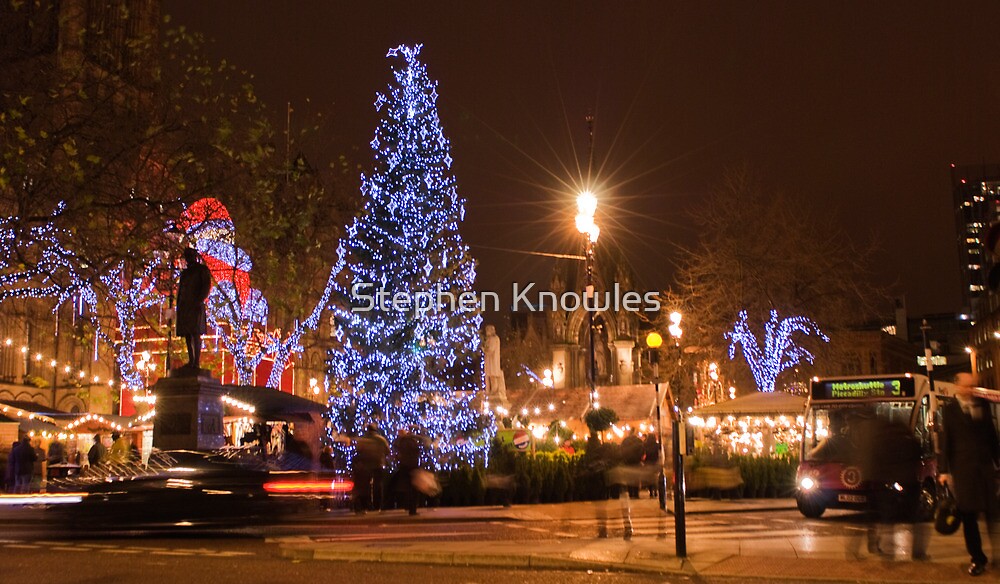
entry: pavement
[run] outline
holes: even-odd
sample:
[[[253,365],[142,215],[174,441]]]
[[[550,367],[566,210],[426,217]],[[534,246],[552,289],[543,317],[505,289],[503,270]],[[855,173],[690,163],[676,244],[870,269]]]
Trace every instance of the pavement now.
[[[971,579],[964,571],[968,561],[961,533],[942,537],[926,524],[930,560],[914,561],[910,555],[911,531],[901,528],[883,538],[883,549],[894,549],[894,559],[868,553],[863,528],[832,518],[828,530],[822,520],[790,519],[798,515],[785,512],[783,524],[768,522],[766,512],[795,510],[794,500],[750,499],[728,501],[694,500],[687,501],[688,526],[724,513],[730,524],[716,523],[705,528],[688,528],[686,558],[675,555],[674,517],[661,511],[653,499],[632,500],[626,514],[618,501],[513,506],[422,509],[418,517],[399,517],[399,521],[426,522],[493,522],[537,524],[604,519],[618,538],[569,536],[515,541],[443,541],[431,537],[425,540],[339,541],[334,538],[291,537],[274,539],[284,557],[299,560],[323,560],[357,562],[388,562],[435,565],[609,571],[684,575],[694,577],[782,580],[795,581],[905,582],[910,584]],[[637,528],[631,539],[624,539],[624,517]],[[999,572],[991,571],[975,581],[1000,581]],[[747,526],[732,520],[740,514],[747,515]],[[639,528],[655,521],[660,528],[653,530]],[[358,522],[354,516],[344,515],[344,521]],[[386,520],[397,512],[375,516]]]

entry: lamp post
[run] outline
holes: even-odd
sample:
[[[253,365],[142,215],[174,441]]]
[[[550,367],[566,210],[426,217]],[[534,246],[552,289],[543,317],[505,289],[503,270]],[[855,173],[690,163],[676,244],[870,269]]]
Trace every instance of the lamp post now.
[[[920,328],[922,335],[922,341],[925,357],[925,367],[929,385],[931,392],[935,390],[933,370],[933,353],[928,338],[927,333],[931,328],[926,319],[923,319]]]
[[[575,219],[577,230],[585,236],[586,290],[583,305],[587,313],[589,333],[589,370],[590,404],[593,408],[596,398],[596,373],[594,323],[593,310],[587,309],[587,298],[591,300],[593,306],[595,298],[594,275],[594,248],[600,233],[600,229],[594,221],[597,205],[597,200],[595,195],[589,191],[583,191],[577,198],[578,213]]]
[[[666,485],[664,468],[665,462],[665,455],[662,440],[662,423],[660,389],[659,368],[658,369],[659,355],[657,350],[662,344],[662,336],[656,332],[650,332],[646,338],[646,344],[650,351],[649,360],[653,370],[653,379],[656,403],[656,429],[659,469],[657,476],[657,489],[659,505],[661,510],[666,510]]]
[[[975,376],[977,375],[977,353],[975,348],[967,346],[965,350],[970,356],[970,369],[971,373]]]
[[[675,392],[670,389],[671,403],[671,423],[672,427],[673,481],[674,514],[675,520],[675,539],[676,555],[681,558],[686,557],[685,495],[684,474],[684,465],[680,442],[681,434],[684,430],[681,423],[681,414],[680,405]],[[669,316],[671,324],[667,327],[676,348],[680,348],[680,339],[683,332],[680,326],[682,317],[681,313],[674,311]]]

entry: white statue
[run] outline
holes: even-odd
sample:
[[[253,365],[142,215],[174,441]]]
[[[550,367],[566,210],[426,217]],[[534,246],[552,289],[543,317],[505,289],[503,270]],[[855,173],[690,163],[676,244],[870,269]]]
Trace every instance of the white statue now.
[[[486,383],[486,395],[490,398],[496,397],[502,405],[507,406],[507,399],[504,374],[500,364],[500,340],[493,325],[485,325],[485,337],[482,344],[484,356],[484,375]]]

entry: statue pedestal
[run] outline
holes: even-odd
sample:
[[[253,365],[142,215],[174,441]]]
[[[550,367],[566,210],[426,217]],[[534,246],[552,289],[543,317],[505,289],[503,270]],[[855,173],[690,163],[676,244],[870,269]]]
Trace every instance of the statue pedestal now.
[[[189,375],[168,377],[159,379],[152,389],[156,399],[156,412],[153,431],[153,447],[165,450],[209,450],[224,447],[222,388],[220,382],[210,377],[204,369]]]

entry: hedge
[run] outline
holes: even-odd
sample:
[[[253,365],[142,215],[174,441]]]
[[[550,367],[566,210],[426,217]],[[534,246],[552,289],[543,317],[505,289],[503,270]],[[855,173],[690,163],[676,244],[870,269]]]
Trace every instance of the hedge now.
[[[467,506],[507,502],[521,504],[552,503],[587,500],[601,500],[608,498],[609,490],[604,483],[605,460],[614,460],[614,444],[593,444],[582,454],[568,454],[562,451],[537,452],[533,455],[513,451],[496,443],[491,450],[489,469],[481,465],[457,467],[437,474],[442,485],[442,492],[433,503],[445,506]],[[794,457],[756,457],[745,455],[732,455],[726,459],[709,463],[696,455],[687,459],[686,472],[694,471],[700,467],[737,467],[743,480],[740,495],[750,498],[789,497],[794,494],[794,481],[798,460]],[[488,477],[513,477],[515,486],[508,494],[487,488]]]

